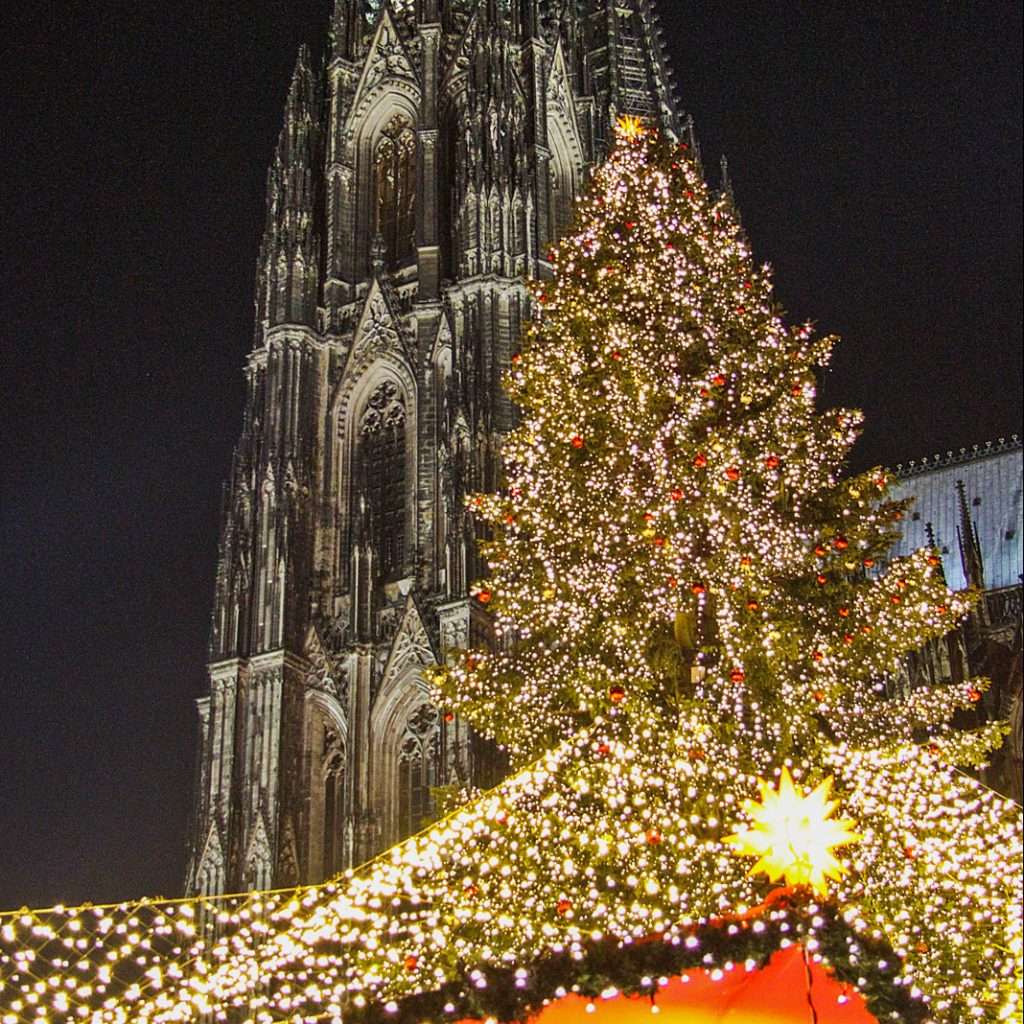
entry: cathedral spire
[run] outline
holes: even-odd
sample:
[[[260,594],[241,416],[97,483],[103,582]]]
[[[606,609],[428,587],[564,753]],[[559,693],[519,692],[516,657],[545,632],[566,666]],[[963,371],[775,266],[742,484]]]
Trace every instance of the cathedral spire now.
[[[602,141],[607,141],[613,121],[622,114],[632,114],[654,122],[670,134],[678,135],[679,120],[672,92],[669,71],[658,17],[651,0],[584,0],[578,17],[584,27],[585,37],[582,42],[600,114],[598,129]]]
[[[518,0],[520,30],[523,39],[539,38],[542,30],[542,21],[539,0]]]
[[[331,24],[331,61],[338,59],[352,61],[356,59],[360,38],[360,21],[363,5],[362,0],[335,0]]]
[[[964,480],[957,480],[956,485],[958,500],[960,521],[957,530],[961,559],[964,575],[969,585],[980,590],[984,590],[984,565],[976,527],[971,518],[967,502]]]
[[[415,10],[416,14],[416,19],[418,24],[437,24],[440,20],[440,0],[416,0]]]
[[[720,181],[719,192],[730,200],[735,206],[735,198],[726,155],[722,154],[720,161]]]
[[[267,223],[263,240],[257,286],[259,328],[284,323],[313,324],[315,318],[319,264],[319,244],[314,225],[319,105],[316,78],[312,71],[309,50],[304,44],[299,51],[285,106],[284,123],[268,175],[267,190]]]

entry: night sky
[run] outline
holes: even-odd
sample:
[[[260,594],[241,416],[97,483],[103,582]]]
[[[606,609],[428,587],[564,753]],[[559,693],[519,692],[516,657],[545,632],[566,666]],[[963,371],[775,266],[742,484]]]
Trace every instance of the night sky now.
[[[193,699],[201,693],[215,560],[220,489],[241,422],[244,359],[251,343],[253,278],[262,219],[264,181],[298,44],[323,45],[330,1],[118,3],[100,1],[8,8],[3,33],[3,342],[0,723],[0,908],[181,892],[194,751]],[[822,391],[827,402],[864,408],[868,425],[853,462],[892,464],[1021,430],[1021,9],[1018,3],[721,4],[660,0],[669,50],[713,182],[724,151],[756,258],[775,265],[778,296],[793,317],[844,337]]]

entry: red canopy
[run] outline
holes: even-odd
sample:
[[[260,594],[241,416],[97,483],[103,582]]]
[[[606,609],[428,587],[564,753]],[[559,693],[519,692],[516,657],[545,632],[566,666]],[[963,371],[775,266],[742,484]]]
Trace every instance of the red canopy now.
[[[659,1009],[653,1016],[650,997],[617,997],[592,1000],[572,994],[554,1003],[529,1020],[531,1024],[671,1024],[812,1024],[879,1024],[868,1010],[862,997],[811,960],[809,964],[810,979],[801,947],[795,945],[775,953],[763,969],[747,971],[741,963],[715,981],[705,970],[692,970],[659,988],[654,1005]]]

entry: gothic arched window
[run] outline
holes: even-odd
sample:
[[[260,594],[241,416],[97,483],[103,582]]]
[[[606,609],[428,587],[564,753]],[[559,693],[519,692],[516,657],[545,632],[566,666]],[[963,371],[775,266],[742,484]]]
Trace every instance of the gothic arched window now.
[[[436,782],[437,736],[437,711],[428,704],[420,706],[407,722],[399,750],[398,807],[398,825],[400,838],[410,835],[423,827],[424,819],[431,813],[430,787]]]
[[[552,204],[552,230],[556,240],[564,236],[572,226],[573,216],[574,193],[572,175],[563,167],[553,163],[550,171]]]
[[[325,728],[323,774],[323,823],[322,846],[322,876],[326,879],[344,870],[344,759],[338,738],[331,730]]]
[[[386,576],[394,576],[403,569],[405,554],[405,512],[406,412],[403,396],[397,384],[389,380],[381,383],[371,395],[360,422],[357,457],[357,492],[362,498],[364,522],[375,550],[380,571]]]
[[[387,125],[374,151],[374,229],[383,238],[386,264],[393,268],[410,261],[413,254],[415,230],[415,191],[416,181],[415,152],[416,148],[415,135],[409,123],[397,114]]]

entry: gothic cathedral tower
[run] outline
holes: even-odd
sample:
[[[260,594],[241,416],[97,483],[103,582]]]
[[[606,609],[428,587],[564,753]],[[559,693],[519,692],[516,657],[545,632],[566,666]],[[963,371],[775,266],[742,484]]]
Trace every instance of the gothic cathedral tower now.
[[[445,783],[488,784],[500,768],[494,753],[458,721],[443,722],[428,700],[420,672],[451,648],[486,639],[488,625],[467,594],[480,569],[463,496],[498,486],[500,444],[516,415],[499,385],[530,307],[524,280],[546,275],[548,246],[570,223],[572,199],[602,150],[615,115],[633,112],[680,131],[651,0],[336,0],[325,68],[300,51],[286,104],[284,124],[268,177],[267,223],[257,266],[254,344],[246,365],[248,402],[225,493],[209,657],[209,694],[198,701],[200,724],[188,891],[207,894],[319,881],[415,831],[430,808],[430,787]]]

